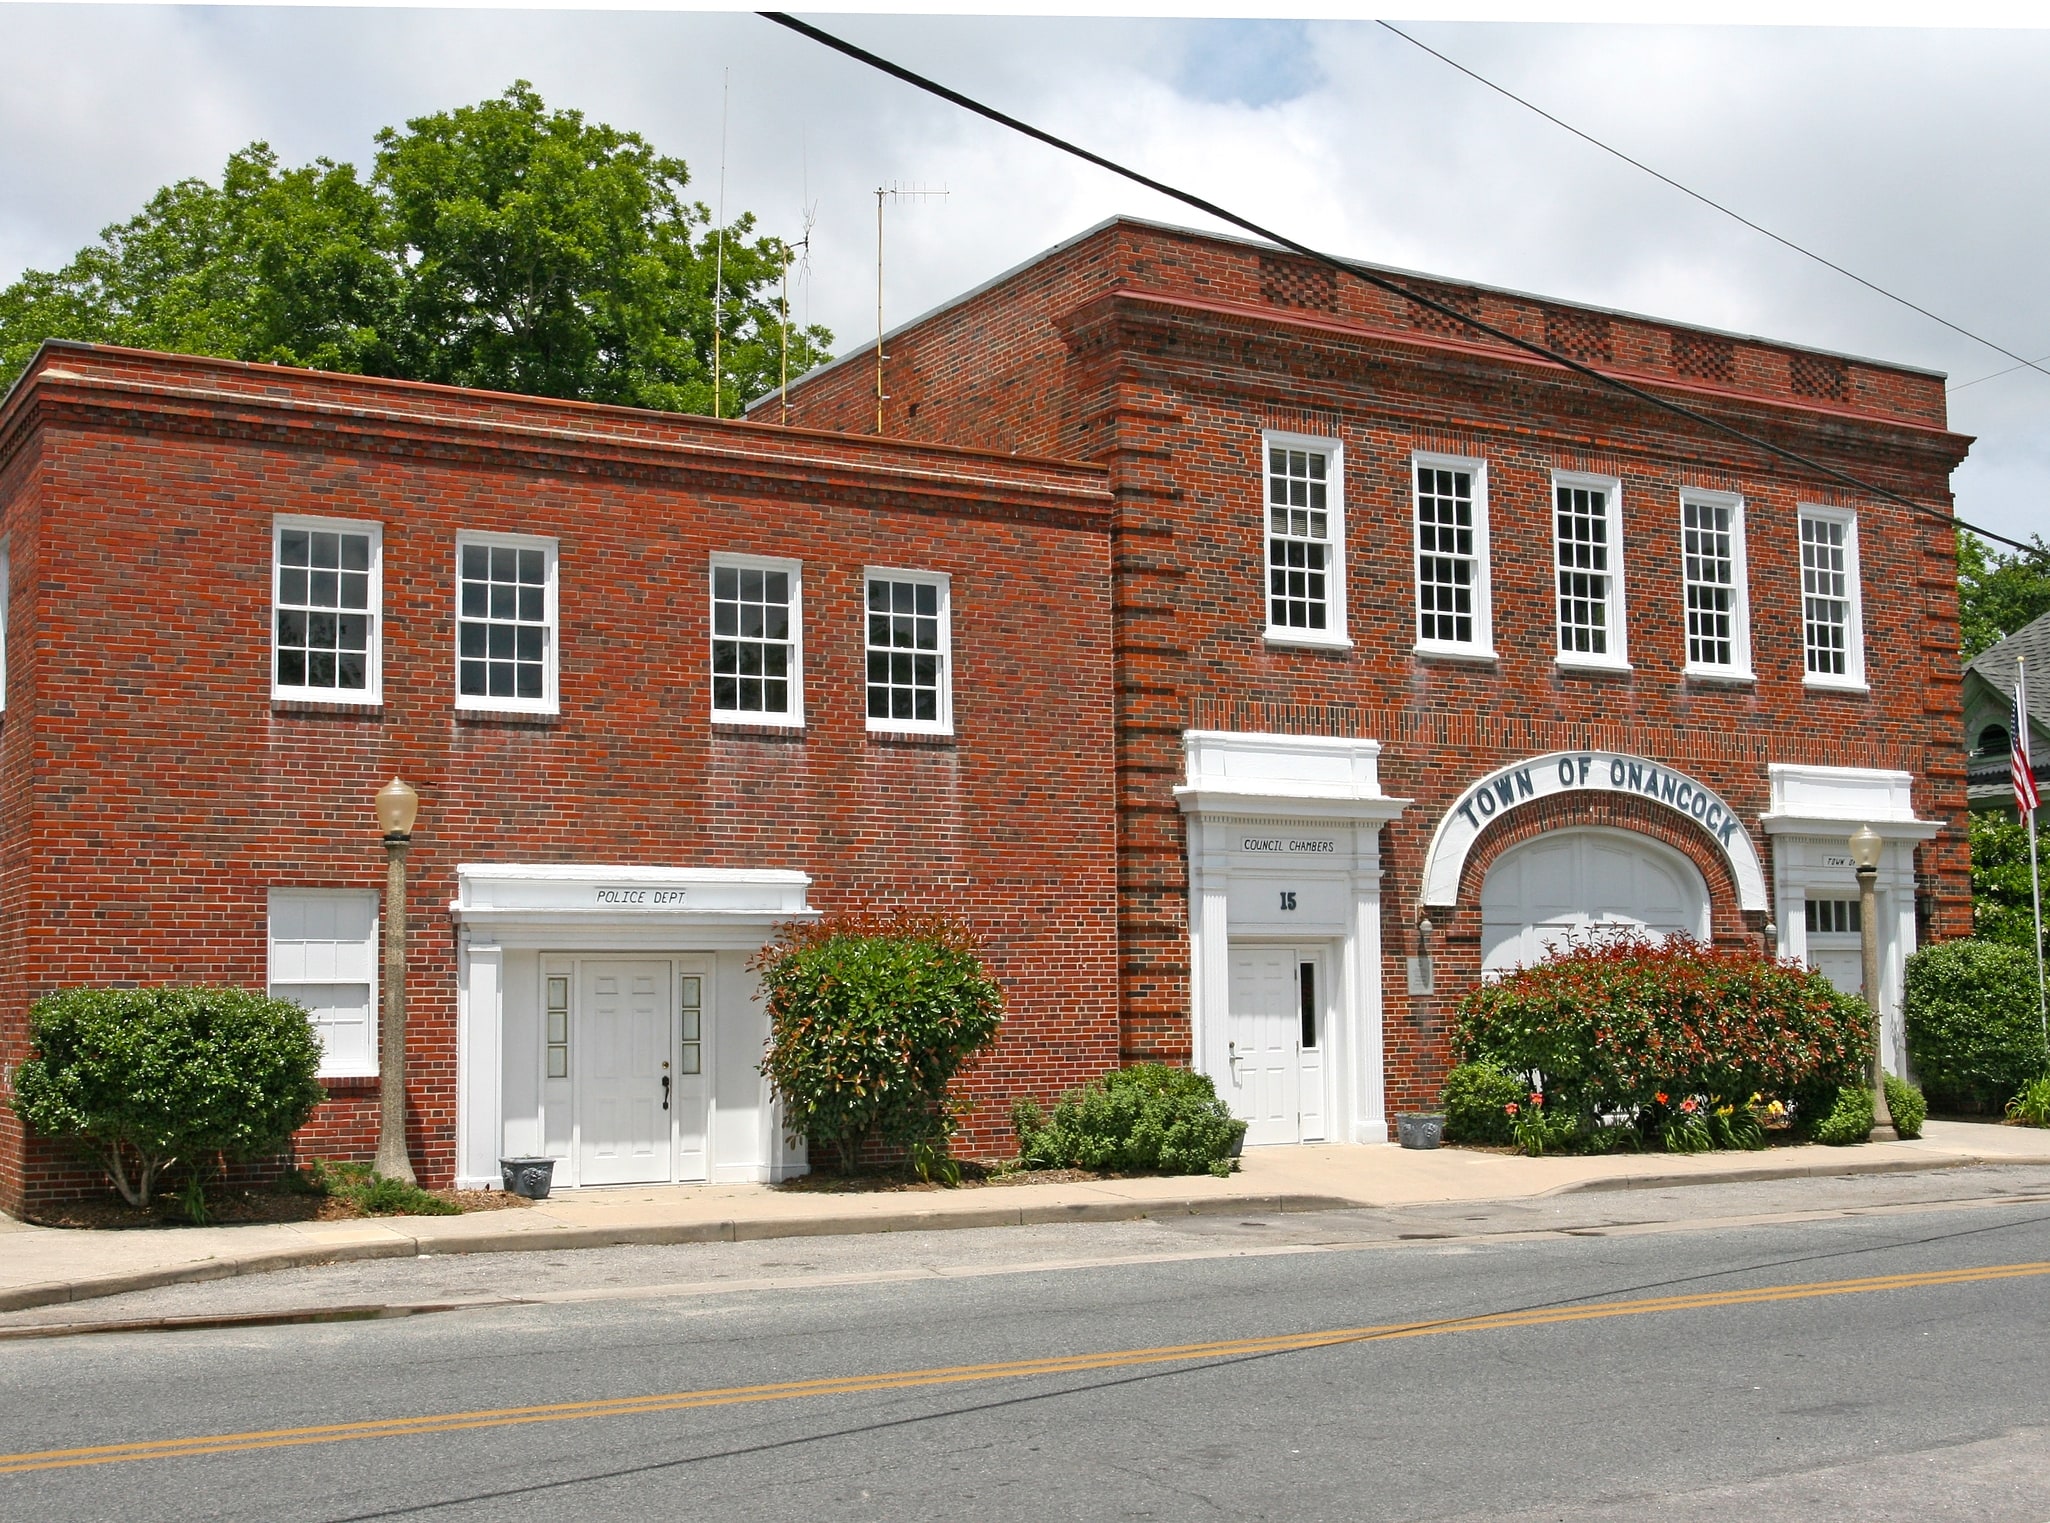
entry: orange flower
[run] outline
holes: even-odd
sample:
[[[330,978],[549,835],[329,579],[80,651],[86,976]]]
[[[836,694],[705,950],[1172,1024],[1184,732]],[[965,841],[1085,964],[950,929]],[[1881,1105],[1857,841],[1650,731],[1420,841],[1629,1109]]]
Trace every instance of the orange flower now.
[[[1530,1095],[1530,1101],[1532,1105],[1541,1107],[1543,1103],[1543,1097],[1541,1092],[1532,1091]]]
[[[1655,1097],[1657,1102],[1662,1105],[1667,1103],[1668,1097],[1665,1092],[1658,1092]]]
[[[1519,1106],[1514,1102],[1507,1102],[1504,1107],[1505,1113],[1513,1117],[1519,1113]]]

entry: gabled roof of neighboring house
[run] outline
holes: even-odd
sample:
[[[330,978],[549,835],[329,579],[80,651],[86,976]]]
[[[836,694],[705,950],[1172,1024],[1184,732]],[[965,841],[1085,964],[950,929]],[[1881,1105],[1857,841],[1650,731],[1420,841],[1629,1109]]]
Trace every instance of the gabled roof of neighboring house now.
[[[1966,673],[1978,676],[2003,696],[2012,695],[2017,656],[2023,658],[2027,690],[2027,704],[2032,730],[2050,731],[2050,612],[1994,644],[1966,664]]]

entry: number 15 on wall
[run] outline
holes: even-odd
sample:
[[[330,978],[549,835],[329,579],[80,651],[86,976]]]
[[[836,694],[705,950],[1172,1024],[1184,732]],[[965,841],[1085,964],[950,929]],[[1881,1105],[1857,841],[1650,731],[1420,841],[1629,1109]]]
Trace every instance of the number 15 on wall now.
[[[1297,892],[1292,890],[1279,891],[1280,911],[1291,912],[1297,910]]]

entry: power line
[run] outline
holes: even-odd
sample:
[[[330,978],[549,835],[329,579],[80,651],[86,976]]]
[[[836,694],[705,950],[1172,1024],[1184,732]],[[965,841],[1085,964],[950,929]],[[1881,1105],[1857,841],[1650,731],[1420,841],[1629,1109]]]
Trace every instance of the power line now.
[[[2026,367],[2049,376],[2041,361],[2032,361],[1852,271],[1825,256],[1803,246],[1597,138],[1432,47],[1383,19],[1376,24],[1469,78],[1521,106],[1589,144],[1784,247],[1960,335],[2017,362],[2001,376]]]
[[[2010,537],[1963,522],[1952,515],[1808,457],[1499,328],[1368,268],[1324,253],[1196,195],[1167,184],[1038,128],[785,13],[763,12],[759,16],[925,92],[1307,258],[1619,392],[1865,494],[1886,500],[1939,522],[2024,551],[2032,547]]]
[[[1978,377],[1973,380],[1949,386],[1947,390],[1952,394],[1963,389],[2006,376],[2024,368],[2038,368],[2045,363],[2050,363],[2050,355],[2040,357],[2036,361],[2007,367],[1991,374]]]

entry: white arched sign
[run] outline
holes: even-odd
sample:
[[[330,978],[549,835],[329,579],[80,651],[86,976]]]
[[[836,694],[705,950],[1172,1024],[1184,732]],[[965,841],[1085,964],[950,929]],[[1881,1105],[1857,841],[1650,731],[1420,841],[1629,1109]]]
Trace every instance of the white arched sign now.
[[[1541,799],[1572,791],[1621,793],[1647,799],[1691,820],[1716,841],[1731,867],[1741,909],[1764,911],[1768,902],[1762,866],[1755,847],[1734,810],[1712,790],[1683,773],[1639,756],[1591,750],[1550,753],[1512,763],[1471,784],[1440,820],[1432,838],[1424,868],[1422,903],[1437,906],[1457,903],[1460,877],[1470,848],[1482,830],[1495,819]]]

